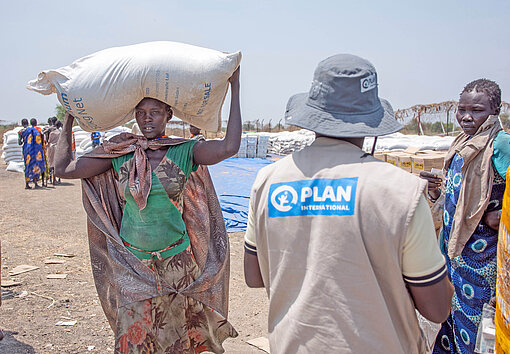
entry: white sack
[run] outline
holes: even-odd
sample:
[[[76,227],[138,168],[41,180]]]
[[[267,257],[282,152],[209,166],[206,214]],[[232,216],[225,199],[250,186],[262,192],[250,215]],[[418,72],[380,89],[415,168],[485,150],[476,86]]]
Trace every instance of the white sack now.
[[[6,170],[7,171],[14,172],[18,172],[23,173],[24,171],[24,163],[22,162],[10,162],[7,167]]]
[[[16,145],[6,145],[3,147],[3,151],[6,153],[9,152],[22,152],[22,146],[21,146],[16,143]]]
[[[16,162],[23,162],[24,160],[23,156],[6,156],[4,159],[5,162],[8,163],[13,161]]]
[[[14,151],[10,150],[12,151],[5,151],[5,157],[15,156],[19,156],[23,157],[23,155],[22,151]]]
[[[171,106],[176,116],[204,130],[217,131],[221,129],[221,108],[228,89],[228,79],[239,65],[241,58],[241,52],[228,54],[213,50],[175,42],[149,42],[140,44],[103,50],[77,60],[70,65],[58,69],[42,71],[36,79],[29,82],[27,88],[45,95],[56,93],[61,104],[75,117],[82,128],[87,131],[105,131],[125,123],[134,118],[134,108],[145,96],[163,101]]]
[[[18,145],[18,134],[14,135],[10,134],[12,135],[8,135],[4,141],[4,144],[9,146],[14,145]]]
[[[80,149],[86,150],[92,147],[92,141],[90,140],[83,140],[80,145],[79,144]]]

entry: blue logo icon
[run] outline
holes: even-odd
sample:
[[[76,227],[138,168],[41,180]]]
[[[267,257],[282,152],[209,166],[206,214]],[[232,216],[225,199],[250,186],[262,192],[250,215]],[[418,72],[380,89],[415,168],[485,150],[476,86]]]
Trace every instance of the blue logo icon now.
[[[310,215],[354,215],[356,192],[358,177],[353,178],[331,179],[317,179],[288,182],[272,184],[269,191],[268,212],[269,217],[280,217]]]

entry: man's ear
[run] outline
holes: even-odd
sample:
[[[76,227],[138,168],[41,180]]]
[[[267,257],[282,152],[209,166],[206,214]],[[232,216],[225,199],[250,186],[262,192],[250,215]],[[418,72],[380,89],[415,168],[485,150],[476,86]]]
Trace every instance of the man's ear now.
[[[167,110],[168,116],[167,121],[170,121],[173,116],[173,111],[170,106],[167,106]]]

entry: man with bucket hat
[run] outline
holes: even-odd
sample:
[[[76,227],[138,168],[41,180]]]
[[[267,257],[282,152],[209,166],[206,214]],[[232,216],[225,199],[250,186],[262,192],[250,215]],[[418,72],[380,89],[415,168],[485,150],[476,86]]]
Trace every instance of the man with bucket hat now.
[[[364,137],[375,137],[396,132],[401,129],[388,102],[378,97],[377,74],[371,63],[357,56],[341,54],[326,59],[318,64],[310,92],[290,97],[285,116],[287,123],[314,131],[317,137],[313,144],[262,169],[258,175],[252,189],[248,227],[245,238],[245,278],[249,287],[266,287],[269,298],[269,337],[271,353],[422,353],[429,349],[416,317],[415,307],[426,319],[439,323],[448,316],[453,288],[446,275],[445,260],[438,247],[432,218],[424,193],[426,183],[409,173],[376,159],[362,151]]]

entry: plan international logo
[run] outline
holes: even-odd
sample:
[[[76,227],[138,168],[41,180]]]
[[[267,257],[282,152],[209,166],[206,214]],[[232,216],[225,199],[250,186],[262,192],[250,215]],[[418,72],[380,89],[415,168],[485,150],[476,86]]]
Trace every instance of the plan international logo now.
[[[355,206],[356,190],[358,178],[353,178],[331,179],[316,179],[272,184],[269,191],[268,212],[269,217],[301,216],[304,215],[353,215]]]

